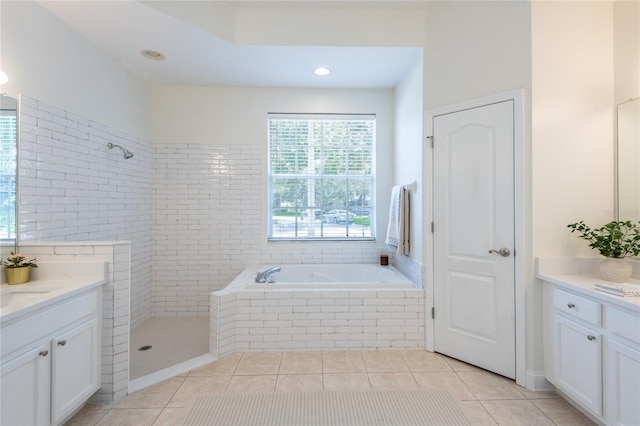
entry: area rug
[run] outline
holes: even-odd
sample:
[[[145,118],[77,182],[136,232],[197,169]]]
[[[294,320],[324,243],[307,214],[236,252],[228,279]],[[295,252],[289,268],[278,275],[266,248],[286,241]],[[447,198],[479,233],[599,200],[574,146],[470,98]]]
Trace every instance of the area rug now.
[[[202,395],[197,396],[187,415],[185,424],[192,426],[351,426],[422,426],[471,425],[448,391],[417,391],[366,391],[295,393],[229,394]]]

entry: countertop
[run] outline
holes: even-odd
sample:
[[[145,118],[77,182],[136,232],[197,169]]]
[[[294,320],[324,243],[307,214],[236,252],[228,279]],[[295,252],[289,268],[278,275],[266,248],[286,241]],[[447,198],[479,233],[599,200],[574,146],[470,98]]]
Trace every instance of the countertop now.
[[[15,320],[67,299],[83,293],[106,283],[106,264],[102,262],[96,263],[62,263],[40,264],[38,268],[32,270],[33,279],[29,283],[14,285],[0,284],[0,326],[7,325]]]
[[[595,266],[600,259],[596,259],[592,260],[589,258],[566,259],[566,263],[561,259],[549,259],[539,258],[537,261],[537,277],[542,280],[552,283],[560,287],[592,298],[596,298],[605,302],[636,312],[640,312],[640,297],[623,297],[600,291],[595,289],[595,284],[612,283],[599,278],[595,272]],[[627,282],[640,285],[640,279],[634,278],[630,278]]]

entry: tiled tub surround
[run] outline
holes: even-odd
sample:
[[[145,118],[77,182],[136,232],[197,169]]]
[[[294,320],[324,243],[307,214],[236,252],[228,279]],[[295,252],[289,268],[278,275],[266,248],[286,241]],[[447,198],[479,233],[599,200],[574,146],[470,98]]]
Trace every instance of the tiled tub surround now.
[[[381,253],[387,253],[386,248],[375,243],[343,242],[267,243],[264,219],[266,215],[263,206],[266,195],[263,146],[246,144],[156,144],[154,148],[153,176],[154,198],[153,281],[153,316],[190,315],[205,315],[209,308],[209,296],[211,292],[221,290],[249,265],[255,264],[328,263],[377,263]],[[415,282],[422,282],[420,265],[407,259],[398,268]]]
[[[425,349],[425,309],[424,290],[420,288],[400,290],[391,288],[385,289],[281,289],[275,288],[247,289],[247,285],[253,281],[258,267],[250,267],[245,270],[224,289],[211,294],[210,352],[215,358],[236,352],[276,352],[316,350],[372,350],[395,349]]]

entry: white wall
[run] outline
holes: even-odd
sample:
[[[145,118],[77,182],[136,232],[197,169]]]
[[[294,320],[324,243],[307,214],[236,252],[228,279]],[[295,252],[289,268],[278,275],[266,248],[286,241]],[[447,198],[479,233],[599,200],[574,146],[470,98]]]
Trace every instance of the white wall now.
[[[584,242],[572,236],[566,228],[567,224],[582,220],[593,226],[599,226],[613,219],[614,112],[613,73],[613,8],[610,2],[536,2],[532,5],[533,21],[533,204],[534,250],[536,256],[561,256],[594,255]]]
[[[117,61],[103,53],[90,43],[78,35],[34,1],[0,1],[0,68],[8,74],[9,82],[2,86],[2,91],[16,98],[22,93],[43,101],[136,136],[146,138],[149,134],[149,115],[148,90],[143,82],[124,69]]]
[[[495,2],[479,1],[475,2],[461,1],[449,2],[428,2],[426,13],[426,32],[424,44],[424,105],[426,109],[449,105],[511,90],[524,88],[527,97],[530,91],[531,60],[530,7],[529,2]]]
[[[411,194],[411,221],[410,236],[411,248],[410,257],[414,262],[423,265],[423,244],[422,240],[423,230],[423,197],[425,193],[425,188],[423,180],[423,170],[422,155],[424,142],[423,133],[423,58],[420,56],[404,78],[396,88],[395,93],[395,139],[394,162],[394,184],[405,184],[416,181],[418,185],[417,191]]]
[[[608,2],[533,2],[532,7],[533,106],[532,129],[532,196],[533,256],[595,256],[584,241],[573,236],[567,228],[567,224],[583,220],[592,226],[599,226],[613,219],[614,86],[613,79],[613,5]],[[528,358],[536,371],[542,370],[541,289],[539,280],[533,280],[528,296]]]

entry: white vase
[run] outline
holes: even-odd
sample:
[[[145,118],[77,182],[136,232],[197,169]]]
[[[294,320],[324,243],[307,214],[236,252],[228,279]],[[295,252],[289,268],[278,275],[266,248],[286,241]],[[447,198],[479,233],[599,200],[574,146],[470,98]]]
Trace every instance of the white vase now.
[[[617,282],[627,282],[631,276],[633,268],[631,264],[623,259],[617,258],[607,258],[600,262],[600,277],[606,281]]]

